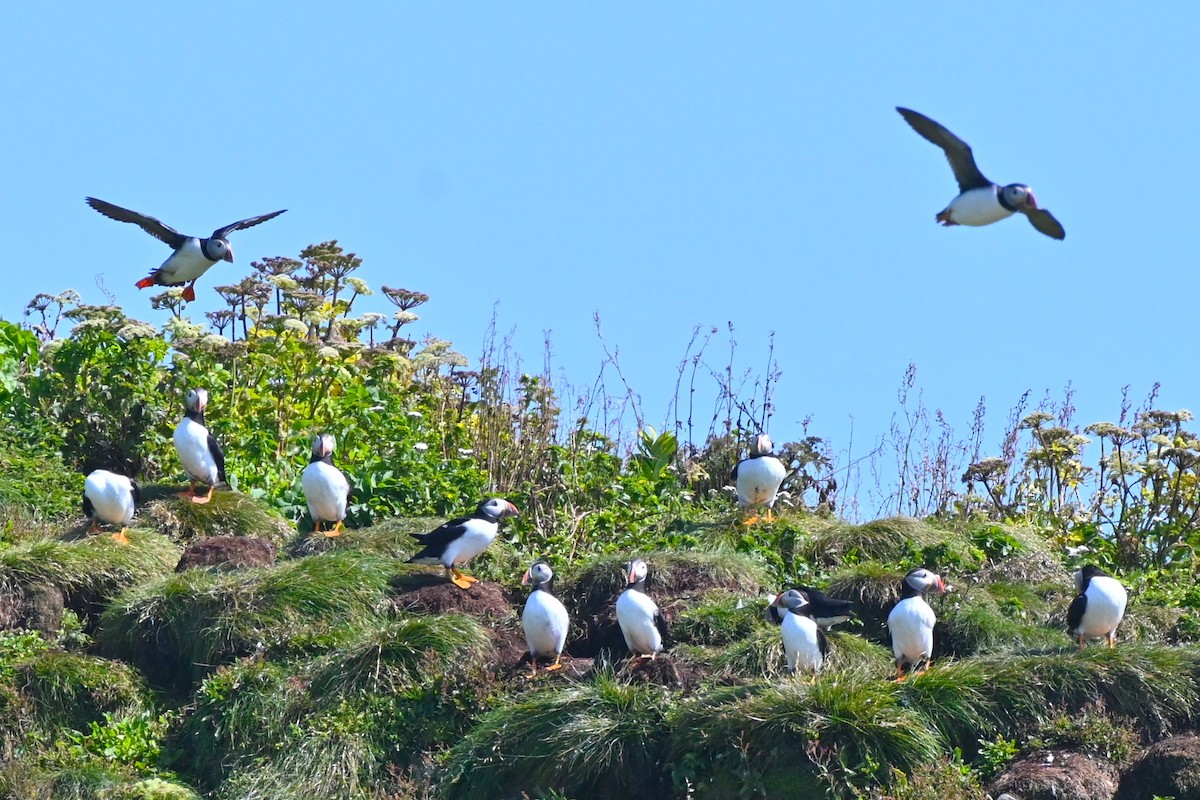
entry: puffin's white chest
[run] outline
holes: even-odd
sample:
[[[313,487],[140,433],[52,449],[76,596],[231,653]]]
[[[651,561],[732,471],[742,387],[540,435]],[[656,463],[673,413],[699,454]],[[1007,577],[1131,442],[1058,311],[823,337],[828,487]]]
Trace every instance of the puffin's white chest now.
[[[648,655],[656,653],[662,649],[662,637],[655,623],[655,617],[659,609],[654,601],[643,592],[628,588],[616,600],[616,616],[629,651],[637,654]]]
[[[739,504],[744,507],[767,504],[771,505],[775,500],[779,487],[786,476],[787,472],[781,461],[773,456],[762,456],[746,459],[739,463],[737,472],[736,485]]]
[[[996,188],[982,187],[966,191],[954,198],[946,210],[950,212],[950,218],[954,223],[970,226],[984,226],[1012,216],[1014,212],[1007,209],[999,203]]]
[[[1106,576],[1098,576],[1091,579],[1085,592],[1086,606],[1078,628],[1073,633],[1090,638],[1106,636],[1117,628],[1123,617],[1127,602],[1127,592],[1117,579]]]
[[[218,481],[218,467],[208,445],[209,432],[207,428],[188,417],[184,417],[176,427],[173,437],[174,444],[183,467],[190,477],[208,485],[215,485]]]
[[[887,622],[896,659],[905,663],[914,664],[931,658],[933,645],[933,630],[936,623],[936,614],[920,595],[900,600],[893,608],[888,617]]]
[[[134,516],[135,507],[130,479],[105,470],[95,470],[86,477],[84,493],[92,505],[95,517],[101,521],[114,525],[127,526]]]
[[[162,263],[159,274],[164,283],[183,283],[196,279],[202,275],[217,262],[204,257],[199,238],[191,237],[184,244]]]
[[[530,594],[525,604],[521,619],[529,653],[534,657],[548,657],[562,653],[569,627],[569,615],[562,603],[548,591],[538,590]]]
[[[820,648],[818,626],[811,618],[788,612],[784,617],[781,627],[784,648],[789,670],[793,672],[800,671],[816,672],[822,668],[824,658]]]
[[[336,467],[321,461],[314,461],[307,465],[302,474],[302,487],[310,513],[314,520],[326,522],[338,522],[344,519],[346,514],[349,485],[343,473]]]
[[[498,533],[498,524],[483,519],[471,518],[464,523],[464,532],[446,546],[441,561],[444,566],[451,566],[463,563],[479,555],[491,545]]]

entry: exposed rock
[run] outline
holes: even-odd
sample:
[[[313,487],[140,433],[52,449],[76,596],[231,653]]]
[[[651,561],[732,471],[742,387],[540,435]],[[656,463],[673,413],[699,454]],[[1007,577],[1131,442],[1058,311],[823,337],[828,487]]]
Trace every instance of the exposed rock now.
[[[196,540],[189,544],[182,555],[175,571],[183,572],[189,569],[204,567],[215,567],[221,570],[228,570],[249,567],[265,567],[273,565],[276,560],[276,545],[268,540],[245,536],[216,536]]]
[[[63,591],[57,587],[47,584],[36,584],[29,586],[8,582],[0,584],[0,630],[20,629],[30,629],[49,634],[59,631],[63,611],[65,607],[65,599]]]
[[[1079,753],[1062,750],[1044,750],[1032,753],[1014,762],[989,785],[988,792],[993,796],[1008,793],[1022,800],[1112,800],[1117,788],[1118,772],[1110,763]]]
[[[1155,796],[1172,797],[1176,800],[1200,800],[1200,736],[1180,736],[1166,739],[1152,745],[1131,765],[1121,778],[1117,800],[1150,800]]]

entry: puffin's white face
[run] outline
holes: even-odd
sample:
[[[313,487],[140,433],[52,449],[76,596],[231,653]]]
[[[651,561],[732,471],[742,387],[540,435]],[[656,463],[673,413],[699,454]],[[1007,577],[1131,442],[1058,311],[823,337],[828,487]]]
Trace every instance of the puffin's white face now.
[[[196,412],[203,412],[207,406],[208,398],[208,393],[206,389],[201,388],[199,389],[193,389],[189,391],[186,401],[186,406],[188,410]]]
[[[550,566],[544,561],[536,561],[528,569],[522,579],[522,585],[537,585],[548,583],[553,577],[553,572]]]
[[[923,593],[934,591],[943,594],[946,590],[945,584],[940,576],[928,570],[922,568],[911,571],[905,578],[906,583],[913,588]]]
[[[217,260],[223,260],[232,263],[234,260],[232,247],[228,242],[222,239],[210,239],[208,248],[209,254],[216,257]]]
[[[315,456],[322,458],[333,454],[335,447],[335,437],[331,434],[323,433],[315,436],[312,445],[312,451]]]
[[[493,498],[482,504],[482,510],[486,511],[489,515],[498,519],[518,515],[518,509],[510,502],[502,498]]]
[[[627,577],[627,583],[631,585],[646,579],[648,572],[648,566],[642,559],[635,559],[625,564],[625,570]]]
[[[810,603],[804,593],[795,589],[791,589],[779,595],[776,599],[775,604],[792,610],[797,610],[801,609]]]
[[[1012,184],[1002,188],[1004,199],[1012,206],[1019,209],[1025,208],[1038,209],[1034,196],[1030,187],[1023,184]]]
[[[751,455],[764,455],[771,454],[773,450],[773,445],[772,441],[766,433],[761,433],[756,436],[751,448]]]

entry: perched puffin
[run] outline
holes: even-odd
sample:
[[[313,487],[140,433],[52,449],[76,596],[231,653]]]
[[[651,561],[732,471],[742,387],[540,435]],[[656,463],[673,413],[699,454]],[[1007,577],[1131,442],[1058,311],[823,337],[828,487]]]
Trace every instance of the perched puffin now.
[[[909,125],[924,138],[942,148],[951,166],[960,189],[960,194],[953,199],[947,207],[936,215],[936,220],[944,226],[960,225],[984,226],[1006,218],[1018,212],[1024,214],[1038,231],[1059,241],[1065,238],[1065,229],[1050,212],[1038,207],[1033,193],[1028,185],[1017,183],[1001,186],[984,177],[976,165],[970,146],[943,126],[928,117],[906,108],[896,107],[898,111]]]
[[[169,245],[175,252],[146,278],[135,283],[138,288],[147,288],[154,285],[172,286],[187,285],[182,294],[184,301],[195,301],[194,284],[207,270],[220,261],[234,262],[233,250],[227,238],[230,233],[257,225],[284,213],[286,209],[241,220],[216,229],[208,239],[184,235],[155,218],[88,196],[85,201],[92,208],[110,219],[135,224],[151,235]]]
[[[735,467],[731,476],[736,485],[738,502],[743,511],[756,509],[765,506],[767,510],[763,519],[768,522],[773,521],[772,509],[780,486],[787,475],[787,470],[781,461],[773,455],[773,444],[768,434],[760,433],[755,438],[751,446],[749,457],[739,462]],[[748,525],[756,523],[760,519],[755,512],[744,521]]]
[[[832,598],[811,587],[801,585],[796,587],[808,600],[807,613],[819,627],[827,630],[836,624],[847,621],[854,616],[852,601]],[[768,605],[765,614],[766,620],[774,624],[782,624],[786,613],[786,592],[778,594],[774,601]]]
[[[551,671],[561,669],[561,654],[565,644],[570,622],[566,608],[552,593],[551,584],[554,574],[550,566],[546,561],[539,559],[532,564],[522,577],[522,585],[534,587],[526,601],[521,619],[532,667],[532,673],[536,675],[538,659],[553,657],[554,661],[546,670]]]
[[[1077,638],[1078,645],[1081,650],[1085,647],[1087,639],[1105,637],[1108,647],[1114,647],[1116,631],[1123,617],[1127,602],[1127,592],[1120,582],[1095,566],[1087,564],[1075,573],[1075,585],[1079,593],[1069,605],[1067,613],[1068,631]]]
[[[332,434],[322,433],[314,437],[310,461],[302,473],[302,488],[309,510],[314,522],[314,530],[328,537],[340,536],[347,510],[351,488],[344,474],[332,463],[336,440]],[[322,523],[334,524],[330,530],[322,531]]]
[[[663,648],[664,639],[667,633],[667,624],[655,602],[645,592],[645,582],[648,572],[648,565],[639,558],[626,563],[624,568],[628,586],[618,597],[616,603],[616,616],[628,649],[638,658],[654,658]]]
[[[504,518],[518,515],[518,509],[511,503],[501,498],[494,498],[480,502],[473,515],[450,520],[428,533],[411,535],[424,547],[410,559],[408,563],[440,564],[447,570],[453,583],[463,589],[468,589],[477,579],[462,572],[456,567],[480,554],[496,539],[500,521]]]
[[[204,413],[208,400],[208,391],[202,388],[190,390],[187,397],[185,415],[176,427],[173,437],[175,448],[191,483],[189,490],[179,493],[180,497],[188,497],[193,503],[202,504],[210,501],[216,485],[226,481],[224,455],[217,441],[204,425]],[[197,482],[209,486],[207,494],[199,496],[196,492]]]
[[[97,532],[101,522],[120,526],[122,530],[111,535],[119,543],[128,544],[129,540],[126,535],[127,528],[134,515],[136,506],[140,501],[140,493],[136,482],[129,478],[106,470],[95,470],[88,475],[85,481],[82,504],[83,513],[92,520],[88,530],[89,534]]]
[[[789,671],[794,674],[798,671],[810,672],[815,675],[822,667],[828,652],[828,641],[826,635],[811,616],[812,606],[804,592],[796,589],[791,589],[780,594],[772,605],[779,605],[787,609],[781,624],[781,633]]]
[[[887,621],[895,657],[897,680],[903,680],[905,664],[914,669],[924,663],[921,673],[929,668],[933,646],[933,630],[936,623],[936,615],[925,599],[927,592],[945,593],[948,589],[940,576],[924,568],[910,570],[901,583],[901,598],[889,613]]]

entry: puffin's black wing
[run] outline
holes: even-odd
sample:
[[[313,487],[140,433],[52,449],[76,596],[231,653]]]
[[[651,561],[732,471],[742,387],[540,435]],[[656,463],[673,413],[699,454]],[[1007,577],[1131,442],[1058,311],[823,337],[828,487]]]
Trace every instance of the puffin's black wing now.
[[[1053,215],[1048,210],[1037,208],[1025,208],[1021,211],[1027,216],[1032,226],[1040,232],[1054,239],[1061,240],[1065,239],[1065,229]]]
[[[903,107],[896,107],[898,111],[909,125],[924,138],[942,148],[953,170],[961,192],[976,188],[994,186],[993,182],[982,175],[975,162],[972,151],[969,145],[939,123],[919,113]]]
[[[446,545],[463,535],[466,523],[472,518],[469,517],[461,517],[447,521],[431,532],[409,534],[425,548],[419,553],[412,558],[439,556]]]
[[[661,612],[661,610],[656,610],[654,617],[654,623],[664,642],[668,642],[670,634],[668,622]]]
[[[217,229],[213,233],[211,238],[218,239],[226,239],[229,233],[254,226],[271,219],[285,212],[286,208],[278,211],[245,219],[235,222]]]
[[[82,510],[84,515],[89,518],[94,517],[94,508],[92,503],[85,493],[82,497]]]
[[[817,630],[817,638],[819,650],[823,658],[827,657],[829,648],[828,637],[822,628],[818,627]]]
[[[736,481],[738,474],[739,469],[741,462],[739,461],[734,467],[730,475],[730,481]]]
[[[1087,599],[1084,594],[1079,594],[1070,604],[1067,611],[1067,631],[1073,634],[1081,624],[1086,609]]]
[[[208,441],[208,448],[218,468],[218,479],[222,484],[227,482],[225,467],[225,460],[222,449],[214,436],[209,432]]]
[[[829,597],[818,590],[805,586],[800,586],[799,589],[807,594],[810,602],[811,610],[811,617],[825,619],[845,616],[850,617],[854,616],[852,601]]]
[[[141,499],[140,490],[136,481],[130,479],[131,489],[131,494],[135,507],[141,504]]]
[[[157,219],[107,202],[93,197],[86,197],[86,202],[92,208],[110,219],[135,224],[151,235],[169,245],[174,249],[178,249],[189,238]]]

